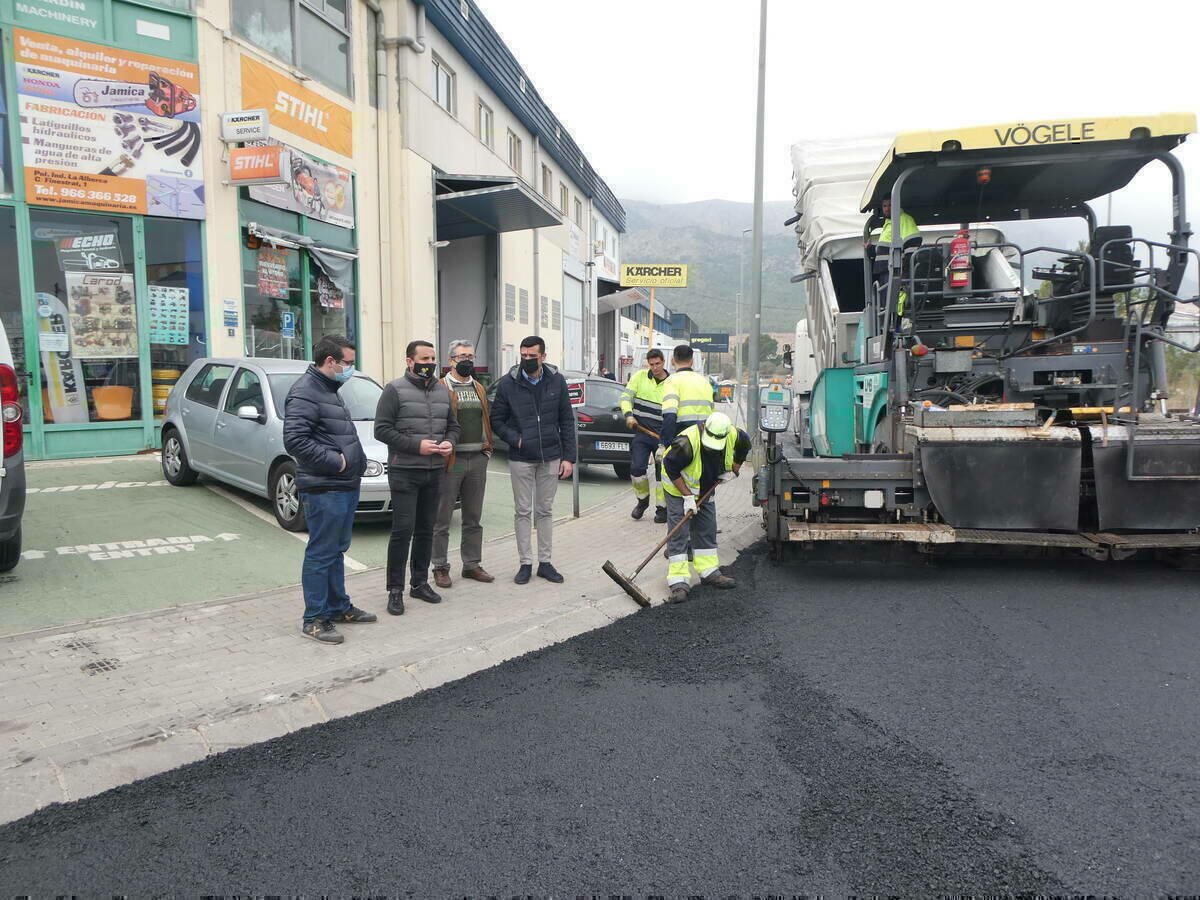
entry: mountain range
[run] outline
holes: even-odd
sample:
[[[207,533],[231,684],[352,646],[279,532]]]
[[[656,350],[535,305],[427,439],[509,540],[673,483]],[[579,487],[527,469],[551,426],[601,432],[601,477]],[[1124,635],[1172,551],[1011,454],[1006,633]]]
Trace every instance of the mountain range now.
[[[743,296],[741,331],[749,331],[748,309],[751,280],[750,262],[752,235],[742,231],[752,226],[753,204],[714,200],[675,204],[656,204],[635,200],[620,200],[627,214],[627,230],[622,239],[621,260],[627,263],[679,263],[689,265],[689,288],[657,291],[657,299],[673,311],[688,313],[703,332],[734,332],[737,324],[736,299],[739,292],[739,262],[743,266],[741,291]],[[790,283],[797,255],[796,236],[791,226],[782,225],[794,212],[790,200],[764,203],[764,235],[762,332],[793,332],[797,320],[803,316],[804,287]]]

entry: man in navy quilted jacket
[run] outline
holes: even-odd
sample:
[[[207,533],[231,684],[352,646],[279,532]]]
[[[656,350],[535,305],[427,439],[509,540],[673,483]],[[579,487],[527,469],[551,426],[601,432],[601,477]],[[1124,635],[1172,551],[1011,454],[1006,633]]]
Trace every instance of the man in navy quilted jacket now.
[[[321,643],[338,644],[344,641],[335,624],[376,623],[377,617],[352,605],[345,588],[344,553],[350,548],[353,521],[367,459],[349,412],[337,391],[354,376],[355,348],[344,336],[333,335],[322,338],[314,347],[314,362],[290,389],[285,402],[284,425],[284,447],[296,462],[296,484],[307,520],[309,535],[302,570],[302,586],[305,603],[302,634]]]
[[[556,368],[545,363],[545,343],[539,336],[528,336],[520,344],[520,363],[500,380],[491,410],[492,431],[507,443],[515,511],[515,531],[521,565],[514,579],[517,584],[527,584],[532,574],[532,525],[536,524],[538,539],[538,576],[554,583],[562,583],[564,579],[551,562],[554,497],[559,479],[571,477],[576,459],[575,423],[565,378]]]

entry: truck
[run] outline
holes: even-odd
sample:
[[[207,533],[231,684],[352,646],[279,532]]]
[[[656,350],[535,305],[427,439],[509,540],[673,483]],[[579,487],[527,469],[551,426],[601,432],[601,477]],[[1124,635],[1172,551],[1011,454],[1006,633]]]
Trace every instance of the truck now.
[[[755,485],[773,558],[791,546],[810,550],[823,544],[904,543],[931,555],[972,546],[1037,548],[1110,560],[1150,550],[1194,560],[1200,550],[1200,422],[1168,411],[1166,351],[1197,352],[1167,327],[1179,304],[1197,304],[1195,281],[1200,262],[1189,243],[1183,170],[1174,149],[1195,132],[1195,114],[1177,114],[1060,120],[904,133],[890,142],[834,141],[796,145],[793,152],[800,272],[808,297],[805,332],[817,374],[805,403],[787,399],[792,416],[763,415],[771,429]],[[1132,226],[1100,223],[1092,203],[1124,189],[1147,166],[1166,167],[1170,188],[1159,202],[1171,224],[1167,235],[1135,235]],[[1075,248],[1019,245],[1001,229],[1050,234],[1075,219],[1087,236]],[[763,391],[763,406],[780,403],[779,391]]]

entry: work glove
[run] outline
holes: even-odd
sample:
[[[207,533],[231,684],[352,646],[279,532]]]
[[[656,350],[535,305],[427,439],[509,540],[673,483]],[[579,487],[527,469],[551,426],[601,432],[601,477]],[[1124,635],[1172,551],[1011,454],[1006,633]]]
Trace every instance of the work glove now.
[[[721,482],[728,482],[739,476],[736,472],[731,470],[722,473],[718,479]]]
[[[631,415],[627,415],[625,419],[626,428],[632,431],[636,429],[637,421],[635,417]]]
[[[698,510],[697,502],[695,496],[690,494],[683,497],[684,515],[695,515]]]
[[[656,449],[654,456],[656,462],[661,463],[665,454],[666,447],[659,445]]]

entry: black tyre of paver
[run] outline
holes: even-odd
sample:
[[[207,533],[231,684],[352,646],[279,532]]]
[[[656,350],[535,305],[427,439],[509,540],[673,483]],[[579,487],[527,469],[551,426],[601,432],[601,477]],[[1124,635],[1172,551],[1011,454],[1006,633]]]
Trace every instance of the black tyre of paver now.
[[[294,461],[288,460],[278,464],[272,471],[269,480],[269,496],[274,514],[280,526],[286,530],[299,532],[307,530],[307,524],[302,502],[296,486],[296,470]]]
[[[164,477],[169,483],[175,486],[188,486],[194,484],[198,478],[198,474],[190,465],[186,451],[178,432],[173,428],[166,431],[163,436],[163,445],[161,457],[161,465]]]
[[[0,542],[0,572],[6,572],[12,570],[20,562],[22,539],[20,526],[17,530],[8,540]]]

